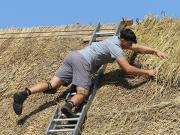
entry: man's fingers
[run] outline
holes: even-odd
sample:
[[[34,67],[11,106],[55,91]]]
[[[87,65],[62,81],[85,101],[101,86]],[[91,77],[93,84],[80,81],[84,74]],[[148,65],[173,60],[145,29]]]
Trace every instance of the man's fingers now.
[[[167,53],[165,57],[168,58],[169,58],[169,55]]]
[[[161,52],[160,52],[156,55],[159,55],[157,56],[163,59],[165,59],[169,58],[169,55]]]
[[[161,56],[159,57],[164,59],[166,57],[163,55],[159,55]]]

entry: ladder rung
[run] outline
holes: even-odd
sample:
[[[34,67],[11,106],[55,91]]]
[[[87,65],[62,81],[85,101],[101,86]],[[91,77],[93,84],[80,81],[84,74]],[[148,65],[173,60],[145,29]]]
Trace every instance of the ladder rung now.
[[[76,92],[70,94],[71,96],[76,95]]]
[[[68,129],[55,129],[49,130],[49,133],[62,132],[71,132],[75,130],[76,129],[72,129],[66,128]]]
[[[77,125],[75,124],[71,124],[67,125],[56,125],[56,127],[75,127]]]
[[[66,117],[66,115],[62,113],[61,114],[62,117]]]
[[[62,113],[61,114],[62,117],[66,117],[66,115]],[[76,113],[77,116],[78,114],[78,116],[82,114],[80,113]]]
[[[76,113],[76,115],[81,115],[83,113]]]
[[[96,35],[114,35],[116,33],[114,32],[97,32]]]
[[[76,121],[80,119],[78,118],[66,118],[64,119],[53,119],[54,122],[65,121]]]

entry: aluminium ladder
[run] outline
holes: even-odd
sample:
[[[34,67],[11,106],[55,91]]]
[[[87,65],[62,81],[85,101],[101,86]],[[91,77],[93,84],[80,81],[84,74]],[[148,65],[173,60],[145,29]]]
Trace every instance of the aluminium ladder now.
[[[70,134],[74,135],[78,135],[81,134],[81,127],[85,119],[87,112],[96,93],[97,89],[98,86],[102,78],[105,68],[105,67],[103,64],[98,71],[97,74],[97,76],[92,83],[90,93],[86,100],[81,106],[80,108],[76,108],[74,111],[74,112],[77,116],[77,118],[66,118],[64,114],[62,113],[60,108],[58,107],[57,107],[55,112],[50,120],[49,124],[45,133],[46,135],[50,135],[62,133],[69,135]],[[97,37],[105,36],[109,36],[118,35],[120,32],[121,27],[122,27],[120,22],[115,32],[99,32],[100,28],[100,23],[98,23],[98,24],[93,32],[90,40],[88,45],[91,45],[92,42],[95,42]],[[68,93],[66,97],[66,101],[67,100],[71,97],[76,94],[75,92],[76,86],[72,85],[70,85],[68,89]]]

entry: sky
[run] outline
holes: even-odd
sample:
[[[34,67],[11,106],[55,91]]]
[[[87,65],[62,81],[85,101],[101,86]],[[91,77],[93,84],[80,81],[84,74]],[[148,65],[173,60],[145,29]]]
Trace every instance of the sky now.
[[[161,16],[163,10],[167,16],[180,17],[180,0],[0,0],[1,7],[0,10],[0,28],[19,27],[23,27],[46,26],[57,26],[61,25],[72,24],[78,22],[81,24],[95,24],[99,22],[104,23],[118,23],[122,17],[135,19],[137,18],[142,19],[146,15],[152,14],[157,16]]]

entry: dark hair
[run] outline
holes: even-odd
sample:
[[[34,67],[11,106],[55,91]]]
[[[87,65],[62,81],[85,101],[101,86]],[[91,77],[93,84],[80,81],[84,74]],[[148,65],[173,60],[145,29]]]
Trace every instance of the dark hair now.
[[[137,43],[137,41],[135,33],[130,29],[122,29],[120,32],[119,38],[123,38],[124,40],[134,42],[132,43]]]

